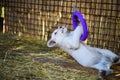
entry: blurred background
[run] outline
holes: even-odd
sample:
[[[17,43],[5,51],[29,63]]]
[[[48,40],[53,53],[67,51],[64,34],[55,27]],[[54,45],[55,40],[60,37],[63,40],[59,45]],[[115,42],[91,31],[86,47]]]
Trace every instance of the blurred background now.
[[[59,52],[59,58],[61,54],[67,55],[66,54],[66,53],[55,48],[50,49],[46,47],[46,42],[50,37],[53,30],[60,26],[64,25],[68,25],[69,30],[72,31],[73,29],[71,15],[72,17],[73,7],[75,4],[75,0],[0,0],[0,42],[1,60],[1,64],[8,59],[9,62],[12,59],[10,55],[12,53],[22,54],[23,53],[28,53],[33,55],[33,53],[37,53],[41,52],[42,54],[45,53],[51,53],[53,54],[49,54],[51,57],[57,53]],[[89,31],[89,35],[86,41],[84,41],[85,43],[94,47],[97,47],[111,50],[112,51],[119,55],[120,55],[120,1],[118,0],[76,0],[76,10],[80,11],[84,16],[86,20]],[[50,80],[50,79],[54,80],[54,78],[48,78],[44,77],[40,79]],[[4,78],[7,73],[7,72],[5,72],[4,71],[4,75],[5,76],[0,79],[5,79]],[[14,54],[13,60],[16,61],[16,58]],[[35,77],[35,75],[29,74],[29,76]],[[78,80],[76,79],[72,77],[72,80]],[[45,59],[47,58],[41,59],[40,57],[40,61]],[[97,80],[93,78],[89,80]],[[88,80],[88,78],[86,79],[84,78],[83,80]],[[6,69],[6,71],[8,71],[6,67],[4,70]],[[44,76],[44,73],[40,74]],[[48,61],[49,63],[49,59],[47,59]],[[48,54],[46,54],[47,56],[48,57]],[[14,78],[11,78],[11,79],[15,79]],[[17,63],[13,64],[16,65],[16,64]],[[15,78],[16,79],[18,79],[19,78]],[[52,51],[54,52],[49,52]],[[40,54],[39,57],[41,56]],[[26,56],[25,59],[26,61]],[[31,80],[33,79],[32,77]]]

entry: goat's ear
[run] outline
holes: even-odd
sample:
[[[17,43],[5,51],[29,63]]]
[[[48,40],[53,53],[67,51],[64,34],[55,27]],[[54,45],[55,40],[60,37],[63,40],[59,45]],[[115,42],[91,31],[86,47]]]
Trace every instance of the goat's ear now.
[[[47,43],[48,48],[49,47],[52,47],[56,45],[56,42],[54,40],[50,39]]]

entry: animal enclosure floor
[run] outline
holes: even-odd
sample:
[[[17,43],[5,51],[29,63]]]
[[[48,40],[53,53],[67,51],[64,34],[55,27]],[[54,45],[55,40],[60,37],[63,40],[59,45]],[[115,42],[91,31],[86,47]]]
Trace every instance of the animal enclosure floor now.
[[[14,35],[6,34],[0,34],[0,80],[97,80],[97,71],[93,69],[83,67],[80,65],[72,58],[63,51],[58,48],[48,48],[45,41],[40,41],[39,39],[31,37],[18,37]],[[114,68],[115,72],[112,74],[108,76],[107,76],[105,80],[120,80],[120,66],[118,65],[119,66],[115,66],[111,67]]]

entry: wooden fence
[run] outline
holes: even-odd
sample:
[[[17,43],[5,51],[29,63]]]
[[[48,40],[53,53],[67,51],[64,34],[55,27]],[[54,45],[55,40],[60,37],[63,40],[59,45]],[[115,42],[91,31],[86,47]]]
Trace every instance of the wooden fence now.
[[[24,35],[37,36],[41,39],[39,40],[48,40],[52,31],[58,26],[63,25],[68,25],[70,30],[73,30],[71,21],[71,17],[73,9],[74,4],[74,0],[2,0],[0,5],[5,7],[5,23],[4,28],[6,33],[18,34],[19,36]],[[120,54],[120,1],[118,0],[76,0],[77,2],[77,10],[81,12],[84,16],[87,22],[87,23],[89,30],[89,36],[87,40],[86,41],[87,44],[97,47],[106,48],[111,50],[115,52]]]

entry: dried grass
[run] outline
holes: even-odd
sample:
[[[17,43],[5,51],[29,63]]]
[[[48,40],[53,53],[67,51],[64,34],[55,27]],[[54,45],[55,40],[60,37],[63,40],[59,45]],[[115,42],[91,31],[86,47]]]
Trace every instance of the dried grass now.
[[[45,41],[39,41],[39,40],[35,38],[23,37],[19,37],[7,34],[0,34],[0,72],[0,80],[97,80],[97,74],[96,70],[91,69],[82,67],[77,63],[69,56],[64,52],[57,48],[48,48]]]

